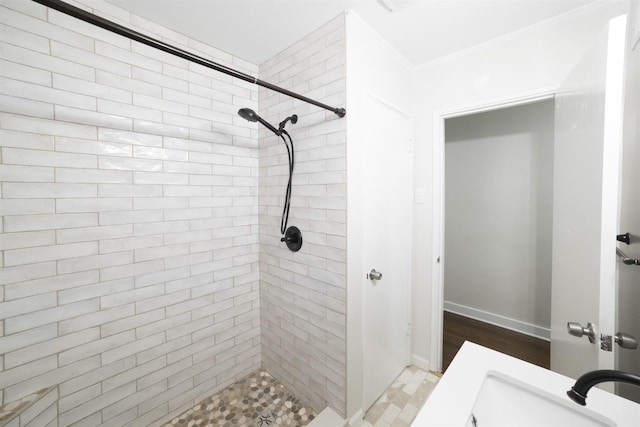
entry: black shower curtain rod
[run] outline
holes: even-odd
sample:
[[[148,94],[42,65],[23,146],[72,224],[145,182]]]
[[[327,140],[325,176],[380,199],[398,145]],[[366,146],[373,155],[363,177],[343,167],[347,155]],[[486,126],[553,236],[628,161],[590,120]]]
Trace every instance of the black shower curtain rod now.
[[[249,75],[212,61],[143,34],[98,16],[59,0],[32,0],[38,3],[115,33],[179,57],[215,70],[237,78],[283,94],[314,105],[333,112],[340,117],[344,117],[346,113],[345,108],[335,108],[288,90],[279,87]]]

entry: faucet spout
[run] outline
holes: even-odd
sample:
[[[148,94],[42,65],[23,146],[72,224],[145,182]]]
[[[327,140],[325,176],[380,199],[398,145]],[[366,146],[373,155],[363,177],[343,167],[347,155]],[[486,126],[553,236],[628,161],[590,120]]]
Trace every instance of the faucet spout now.
[[[588,391],[594,386],[602,382],[609,382],[611,381],[629,383],[640,387],[640,376],[626,372],[614,370],[594,370],[586,373],[579,377],[572,388],[567,393],[570,399],[584,407],[586,404],[586,399]]]

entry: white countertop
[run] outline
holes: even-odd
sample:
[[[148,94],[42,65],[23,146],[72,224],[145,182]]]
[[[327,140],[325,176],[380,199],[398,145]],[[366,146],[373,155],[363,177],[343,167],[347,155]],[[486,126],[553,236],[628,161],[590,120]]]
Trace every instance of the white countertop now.
[[[480,389],[488,371],[497,371],[550,393],[573,404],[565,394],[573,385],[576,380],[518,359],[486,348],[470,342],[465,342],[412,424],[417,427],[465,426],[468,420]],[[620,427],[640,427],[640,404],[625,399],[597,388],[592,388],[588,393],[587,408],[611,419]]]

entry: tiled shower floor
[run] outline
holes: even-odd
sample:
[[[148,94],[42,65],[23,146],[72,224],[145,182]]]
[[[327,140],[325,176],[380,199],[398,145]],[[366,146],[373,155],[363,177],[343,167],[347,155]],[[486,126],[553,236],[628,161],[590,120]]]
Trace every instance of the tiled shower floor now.
[[[266,427],[281,426],[306,426],[316,415],[312,409],[298,399],[285,387],[264,370],[258,370],[240,380],[199,403],[191,409],[161,427],[180,427],[249,426]]]
[[[258,370],[205,400],[161,427],[174,427],[252,426],[263,427],[288,426],[306,426],[316,415],[313,410],[290,393],[287,389],[264,370]],[[401,374],[365,414],[363,427],[408,427],[438,382],[439,377],[410,365]]]

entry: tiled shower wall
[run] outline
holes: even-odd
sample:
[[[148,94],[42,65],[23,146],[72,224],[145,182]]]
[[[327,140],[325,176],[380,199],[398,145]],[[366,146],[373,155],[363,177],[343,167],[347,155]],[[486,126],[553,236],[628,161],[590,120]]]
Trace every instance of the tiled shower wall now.
[[[261,362],[258,277],[258,150],[253,127],[235,115],[239,107],[257,108],[258,93],[254,86],[150,48],[25,0],[0,0],[0,171],[1,175],[0,272],[0,403],[10,402],[43,387],[59,384],[59,426],[148,425],[182,411],[212,391],[257,368]],[[90,5],[88,10],[203,56],[255,75],[257,67],[126,13],[100,0],[73,3]]]
[[[298,123],[286,125],[294,141],[296,161],[293,178],[293,192],[289,224],[302,229],[303,245],[299,252],[290,252],[280,240],[280,221],[288,173],[286,149],[281,141],[264,128],[260,128],[260,180],[259,195],[260,217],[260,266],[262,349],[263,366],[318,410],[328,406],[345,416],[346,338],[345,302],[346,297],[346,118],[340,119],[333,113],[266,90],[260,90],[259,103],[261,116],[275,124],[294,113],[298,115]],[[341,15],[260,66],[260,78],[333,106],[345,106],[345,16]]]

